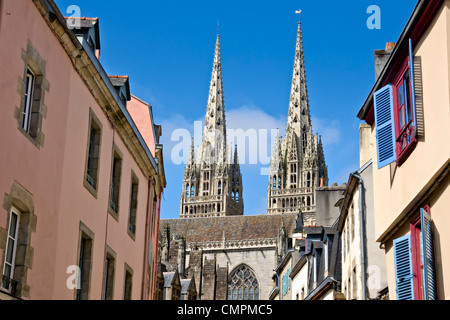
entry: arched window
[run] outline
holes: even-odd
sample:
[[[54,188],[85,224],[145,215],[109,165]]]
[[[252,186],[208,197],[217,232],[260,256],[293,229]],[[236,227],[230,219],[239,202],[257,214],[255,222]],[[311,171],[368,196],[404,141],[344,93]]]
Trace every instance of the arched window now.
[[[228,300],[259,300],[259,284],[255,274],[247,265],[241,265],[234,270],[231,274],[230,279],[228,286]]]
[[[222,183],[220,180],[218,183],[218,195],[221,195],[222,193]]]

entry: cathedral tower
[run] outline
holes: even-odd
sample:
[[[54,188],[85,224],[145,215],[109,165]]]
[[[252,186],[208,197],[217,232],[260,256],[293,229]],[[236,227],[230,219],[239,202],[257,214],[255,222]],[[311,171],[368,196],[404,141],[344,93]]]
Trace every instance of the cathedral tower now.
[[[214,60],[202,140],[203,141],[196,154],[193,141],[186,167],[183,182],[183,190],[181,195],[180,218],[206,217],[223,216],[243,215],[243,195],[242,180],[236,147],[233,157],[233,146],[227,145],[226,132],[226,124],[221,65],[220,38],[218,34],[216,44]]]
[[[298,213],[302,211],[308,221],[314,220],[315,208],[315,188],[328,185],[328,175],[324,155],[322,143],[320,136],[314,134],[312,129],[304,60],[301,24],[299,23],[298,28],[294,67],[286,133],[284,138],[277,136],[274,147],[269,175],[268,200],[268,214]]]

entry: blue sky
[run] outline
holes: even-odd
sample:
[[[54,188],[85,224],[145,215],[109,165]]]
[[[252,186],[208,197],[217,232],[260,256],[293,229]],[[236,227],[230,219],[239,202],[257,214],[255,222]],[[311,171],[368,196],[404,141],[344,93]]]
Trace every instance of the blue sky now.
[[[282,135],[286,125],[294,58],[298,17],[294,12],[299,9],[303,11],[301,16],[308,90],[314,131],[322,135],[330,182],[341,184],[347,181],[349,173],[359,168],[359,121],[356,115],[374,84],[374,51],[385,48],[386,42],[396,42],[416,4],[415,0],[302,1],[286,0],[281,1],[251,0],[208,1],[204,0],[184,1],[119,1],[55,0],[64,15],[70,5],[80,6],[82,16],[99,17],[102,49],[100,60],[108,74],[130,75],[131,92],[152,104],[156,123],[162,125],[166,175],[168,182],[161,211],[161,218],[178,218],[184,164],[178,165],[172,161],[172,150],[179,141],[171,141],[173,130],[184,129],[194,133],[194,121],[202,121],[205,115],[217,32],[220,24],[223,81],[228,128],[257,129],[280,129]],[[268,178],[259,173],[265,164],[250,165],[248,155],[240,155],[241,160],[246,162],[240,167],[243,175],[245,215],[265,214]],[[367,26],[369,15],[366,8],[376,4],[381,10],[381,29],[370,30]]]

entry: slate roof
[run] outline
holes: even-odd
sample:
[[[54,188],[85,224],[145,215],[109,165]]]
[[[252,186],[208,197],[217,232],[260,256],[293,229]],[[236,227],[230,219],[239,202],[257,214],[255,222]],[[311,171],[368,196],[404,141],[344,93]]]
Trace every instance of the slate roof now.
[[[126,84],[129,79],[129,77],[127,76],[122,76],[112,75],[107,76],[109,77],[112,84],[116,87],[120,87]]]
[[[237,216],[178,219],[171,219],[161,220],[160,227],[160,236],[168,225],[169,226],[171,235],[185,236],[187,243],[194,242],[222,241],[225,233],[225,240],[242,240],[265,239],[270,239],[277,238],[282,220],[284,221],[284,225],[288,234],[292,233],[295,227],[297,214],[286,214],[282,215]]]
[[[182,279],[181,282],[181,294],[187,294],[190,286],[191,284],[192,279]]]
[[[94,27],[98,22],[99,24],[99,20],[98,18],[80,17],[82,18],[78,17],[70,16],[72,17],[65,17],[66,21],[71,20],[77,20],[78,23],[81,28],[90,28]]]
[[[174,280],[175,272],[165,272],[163,273],[164,279],[164,287],[171,287],[173,280]]]

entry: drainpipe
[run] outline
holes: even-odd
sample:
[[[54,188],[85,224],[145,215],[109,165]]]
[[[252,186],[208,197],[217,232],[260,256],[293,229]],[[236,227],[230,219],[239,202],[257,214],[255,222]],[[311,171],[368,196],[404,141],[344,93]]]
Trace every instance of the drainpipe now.
[[[366,280],[366,254],[365,249],[366,245],[365,240],[365,226],[364,205],[365,205],[364,201],[365,197],[364,190],[364,182],[360,175],[358,171],[357,171],[351,175],[359,180],[360,192],[360,226],[361,248],[361,255],[362,277],[362,288],[363,300],[367,300]]]

